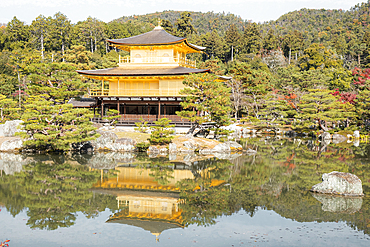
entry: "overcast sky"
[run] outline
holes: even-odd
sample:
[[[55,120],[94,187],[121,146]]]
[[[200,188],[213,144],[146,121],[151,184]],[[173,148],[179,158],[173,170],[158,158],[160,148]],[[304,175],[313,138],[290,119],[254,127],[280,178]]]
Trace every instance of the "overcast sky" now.
[[[15,16],[29,25],[38,15],[51,16],[58,12],[65,14],[73,23],[84,20],[90,16],[106,22],[125,16],[158,12],[165,10],[183,10],[207,12],[212,11],[216,13],[220,12],[231,13],[239,16],[246,20],[251,20],[255,22],[260,22],[274,20],[286,13],[303,8],[326,9],[339,9],[348,10],[352,7],[360,2],[360,0],[277,0],[182,0],[184,1],[176,0],[0,0],[0,23],[7,23]]]

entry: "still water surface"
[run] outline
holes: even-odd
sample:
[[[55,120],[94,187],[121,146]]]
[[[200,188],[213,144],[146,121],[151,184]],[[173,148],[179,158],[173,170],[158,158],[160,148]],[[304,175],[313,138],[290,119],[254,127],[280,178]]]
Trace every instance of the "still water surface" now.
[[[316,141],[292,139],[280,140],[257,138],[242,141],[244,146],[259,151],[253,156],[235,154],[218,156],[174,155],[163,157],[149,157],[145,155],[102,153],[91,155],[30,155],[0,154],[0,241],[10,240],[9,246],[210,246],[370,246],[370,146],[361,143],[357,148],[350,143],[324,145]],[[334,171],[352,172],[362,179],[365,197],[353,199],[322,196],[308,192],[312,185],[320,182],[322,173]]]

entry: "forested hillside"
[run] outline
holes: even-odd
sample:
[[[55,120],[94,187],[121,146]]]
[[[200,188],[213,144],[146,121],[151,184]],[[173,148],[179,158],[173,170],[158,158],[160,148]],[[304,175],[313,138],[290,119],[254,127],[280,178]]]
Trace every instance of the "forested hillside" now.
[[[193,25],[198,34],[204,34],[216,30],[220,34],[225,34],[226,31],[230,26],[232,24],[236,25],[238,29],[243,30],[245,25],[245,21],[240,17],[230,13],[227,14],[223,13],[219,13],[209,12],[205,13],[199,12],[189,12],[191,15]],[[148,14],[142,15],[138,15],[123,17],[112,21],[117,21],[122,23],[127,22],[150,23],[157,25],[158,18],[164,20],[168,20],[174,26],[181,15],[185,11],[164,11]]]

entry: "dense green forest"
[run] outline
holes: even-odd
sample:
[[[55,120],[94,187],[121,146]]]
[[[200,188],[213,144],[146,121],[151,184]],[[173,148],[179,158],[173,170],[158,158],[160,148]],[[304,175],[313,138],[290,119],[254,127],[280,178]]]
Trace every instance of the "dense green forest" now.
[[[269,125],[292,124],[294,128],[310,128],[318,130],[344,129],[349,128],[365,130],[369,127],[369,120],[370,58],[370,24],[369,3],[361,3],[348,10],[303,9],[285,14],[277,20],[263,23],[254,23],[229,13],[164,11],[151,14],[125,17],[106,23],[90,17],[85,20],[74,24],[62,12],[48,17],[40,15],[29,25],[15,17],[8,23],[0,27],[0,95],[1,121],[19,118],[27,102],[27,97],[40,95],[56,104],[64,103],[71,97],[83,96],[98,82],[83,79],[74,71],[80,69],[98,69],[117,66],[118,55],[128,55],[109,46],[106,40],[133,36],[152,30],[160,17],[162,27],[168,32],[174,35],[187,38],[192,43],[206,47],[205,54],[190,54],[189,58],[197,61],[198,68],[210,68],[215,75],[228,75],[234,78],[227,84],[230,100],[230,116],[241,117],[258,125]]]

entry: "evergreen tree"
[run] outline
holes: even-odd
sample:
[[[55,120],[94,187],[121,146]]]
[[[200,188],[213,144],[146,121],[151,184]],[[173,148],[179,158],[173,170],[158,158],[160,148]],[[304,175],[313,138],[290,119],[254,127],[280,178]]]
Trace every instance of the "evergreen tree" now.
[[[232,48],[230,50],[230,55],[231,61],[233,61],[235,56],[235,50],[237,46],[241,44],[241,36],[235,24],[232,24],[229,29],[227,29],[225,36],[225,41],[228,48]]]
[[[337,98],[332,94],[332,91],[323,89],[310,89],[308,94],[301,96],[301,103],[298,104],[299,109],[299,113],[295,116],[299,121],[295,123],[295,127],[303,128],[301,127],[307,128],[313,125],[314,127],[317,123],[321,130],[328,131],[329,129],[329,123],[332,126],[337,123],[346,119],[343,105],[339,103]]]
[[[288,64],[290,64],[291,63],[292,55],[295,56],[296,60],[299,52],[303,47],[303,37],[301,33],[296,30],[292,31],[291,30],[288,34],[283,37],[283,49],[285,54],[288,58]]]
[[[32,33],[34,37],[34,41],[38,44],[37,46],[41,52],[41,56],[44,60],[45,44],[50,34],[49,28],[50,26],[50,19],[49,19],[42,15],[40,15],[32,22],[31,27]]]
[[[173,35],[175,35],[174,29],[172,23],[168,20],[161,20],[161,27],[167,32]]]
[[[193,33],[196,33],[196,31],[194,27],[191,22],[192,22],[191,13],[189,12],[183,12],[182,11],[181,16],[176,22],[175,25],[177,29],[177,36],[182,37],[187,37]]]
[[[268,51],[274,50],[278,49],[279,46],[277,37],[275,35],[275,31],[273,29],[269,29],[269,30],[266,36],[264,37],[263,42],[263,49],[267,50]]]
[[[7,40],[5,44],[5,48],[10,49],[8,50],[22,49],[27,47],[28,45],[30,35],[29,28],[25,23],[19,20],[15,17],[7,24],[6,31],[6,38]]]
[[[342,62],[339,58],[337,54],[336,54],[331,50],[320,44],[314,43],[315,44],[311,44],[308,48],[304,50],[304,54],[299,60],[300,66],[302,70],[307,70],[321,68],[321,69],[326,68],[337,68],[341,66]]]
[[[20,117],[20,108],[18,108],[18,103],[12,99],[10,98],[8,98],[4,95],[0,94],[0,122],[2,123],[8,120],[12,120],[17,119]]]
[[[249,54],[257,54],[261,51],[263,43],[262,44],[262,39],[259,27],[256,23],[248,23],[245,29],[243,37],[244,39],[244,45],[242,49],[242,52]]]
[[[66,151],[71,149],[71,144],[93,140],[99,135],[94,132],[95,129],[90,121],[93,116],[88,109],[73,108],[72,104],[55,104],[51,101],[46,100],[47,95],[40,95],[38,96],[30,96],[27,100],[24,106],[25,110],[21,120],[25,121],[22,123],[24,132],[19,132],[19,134],[24,140],[23,144],[26,148],[30,148],[38,150],[55,151]]]
[[[64,61],[65,50],[66,50],[70,42],[70,39],[72,26],[66,15],[65,15],[60,12],[57,12],[53,17],[51,21],[52,25],[51,34],[54,41],[52,44],[52,49],[56,51],[61,51],[62,61]]]
[[[231,112],[230,91],[222,82],[218,81],[216,76],[208,73],[204,73],[202,74],[193,74],[186,77],[183,83],[188,87],[180,91],[180,95],[187,95],[184,99],[184,101],[180,103],[183,108],[182,112],[176,112],[177,115],[183,118],[189,119],[193,125],[189,131],[192,135],[196,127],[200,127],[204,123],[209,122],[215,131],[215,136],[216,136],[222,133],[220,127],[230,125],[230,118],[229,113]]]
[[[82,81],[80,76],[76,72],[77,67],[73,64],[67,63],[57,63],[33,63],[25,67],[25,73],[28,74],[27,79],[30,81],[27,86],[27,93],[30,95],[48,94],[48,99],[54,102],[60,101],[67,102],[70,98],[82,96],[85,92],[87,85]]]
[[[164,118],[158,119],[160,120],[154,122],[155,125],[150,127],[152,131],[150,136],[148,139],[150,143],[150,144],[155,145],[160,144],[158,145],[163,145],[171,143],[174,136],[170,136],[175,132],[172,128],[176,126],[175,125],[171,125],[171,120]]]

